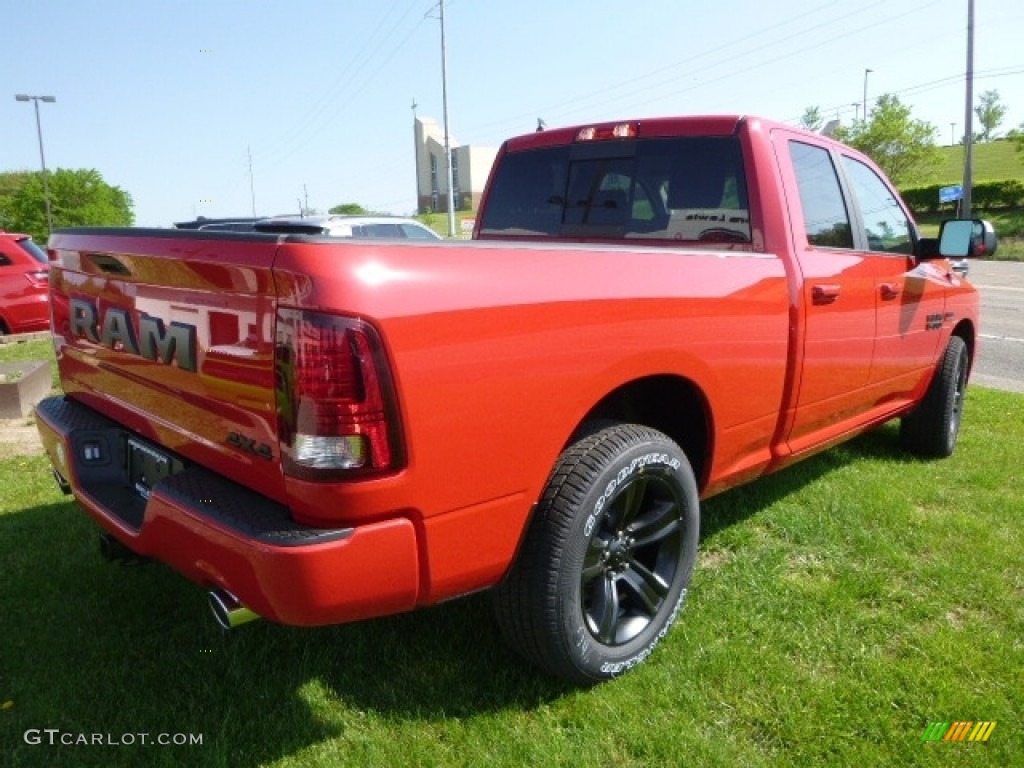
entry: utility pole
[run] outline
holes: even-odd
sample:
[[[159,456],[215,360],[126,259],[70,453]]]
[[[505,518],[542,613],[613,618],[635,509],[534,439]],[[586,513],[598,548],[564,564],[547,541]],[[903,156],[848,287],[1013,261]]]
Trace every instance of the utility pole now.
[[[868,116],[868,103],[867,99],[868,79],[868,75],[874,71],[867,67],[864,71],[863,100],[863,109],[864,121],[867,122]]]
[[[957,123],[955,122],[950,122],[951,130],[951,146],[955,146],[955,130]]]
[[[974,0],[968,0],[967,47],[966,79],[965,131],[964,174],[963,181],[962,218],[971,218],[972,212],[972,156],[973,134],[973,49],[974,27]]]
[[[446,52],[445,29],[444,0],[439,0],[441,35],[442,70],[443,114],[447,183],[448,237],[455,237],[454,184],[451,152],[447,98]]]

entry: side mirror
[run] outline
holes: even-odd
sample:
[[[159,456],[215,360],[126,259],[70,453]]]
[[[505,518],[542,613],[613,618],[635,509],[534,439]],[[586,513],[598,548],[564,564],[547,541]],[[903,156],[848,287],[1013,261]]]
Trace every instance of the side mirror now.
[[[985,257],[994,255],[997,249],[997,240],[993,227],[989,222],[977,219],[971,220],[949,220],[942,222],[939,237],[939,255],[946,258],[957,259],[973,257]]]

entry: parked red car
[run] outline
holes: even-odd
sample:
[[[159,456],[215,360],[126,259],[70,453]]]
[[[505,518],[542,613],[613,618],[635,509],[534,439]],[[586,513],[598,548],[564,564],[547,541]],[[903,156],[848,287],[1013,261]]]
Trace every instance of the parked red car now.
[[[12,334],[49,330],[49,261],[45,251],[34,242],[29,235],[12,233],[0,230],[0,334]]]

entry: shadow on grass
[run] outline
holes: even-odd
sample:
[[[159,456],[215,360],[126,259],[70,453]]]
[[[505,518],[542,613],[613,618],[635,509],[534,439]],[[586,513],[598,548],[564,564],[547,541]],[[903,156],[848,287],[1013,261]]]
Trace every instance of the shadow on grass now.
[[[298,629],[261,622],[223,633],[208,614],[204,591],[158,563],[134,567],[107,564],[97,552],[98,529],[73,502],[61,501],[55,490],[52,502],[0,517],[3,629],[0,639],[0,701],[14,704],[0,714],[0,746],[14,748],[15,765],[55,765],[66,759],[77,765],[137,764],[142,754],[149,765],[177,764],[185,748],[152,750],[27,746],[21,736],[27,728],[56,728],[76,734],[202,733],[203,764],[244,765],[270,762],[330,739],[366,731],[364,718],[410,724],[456,719],[505,710],[529,711],[574,690],[526,666],[500,641],[486,593],[410,614],[337,627]],[[750,485],[723,494],[706,505],[704,537],[743,520],[838,467],[865,458],[900,459],[894,432],[885,428]]]
[[[508,709],[529,710],[572,690],[534,671],[505,647],[491,618],[488,595],[479,595],[415,613],[343,626],[304,630],[259,622],[226,633],[212,622],[203,590],[158,563],[126,567],[105,562],[98,553],[98,529],[73,502],[45,504],[0,517],[0,570],[2,574],[0,627],[0,703],[13,702],[0,713],[0,750],[13,749],[14,765],[96,765],[137,764],[143,754],[149,765],[180,763],[182,749],[96,748],[26,745],[24,730],[54,728],[77,734],[201,733],[203,764],[246,765],[272,761],[345,733],[368,715],[403,721],[440,720]]]

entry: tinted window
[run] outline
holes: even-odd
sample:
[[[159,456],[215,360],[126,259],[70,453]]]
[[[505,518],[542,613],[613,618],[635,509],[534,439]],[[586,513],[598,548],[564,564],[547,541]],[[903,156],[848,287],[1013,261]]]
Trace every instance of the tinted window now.
[[[19,246],[37,261],[44,264],[48,263],[48,259],[47,255],[35,242],[27,238],[18,241]]]
[[[913,254],[912,225],[893,193],[883,181],[870,167],[850,157],[843,156],[842,161],[849,177],[859,206],[861,219],[870,250],[904,254]]]
[[[403,238],[403,233],[397,224],[386,223],[388,224],[369,224],[353,228],[353,234],[357,237],[388,239]]]
[[[568,176],[568,147],[558,147],[504,155],[500,162],[498,172],[492,181],[481,226],[482,230],[507,234],[557,236],[561,227],[563,208]]]
[[[270,222],[261,222],[254,225],[254,230],[267,233],[284,234],[307,234],[311,235],[324,234],[324,227],[315,224],[305,225],[296,223],[268,221]]]
[[[254,231],[254,222],[230,222],[228,223],[220,223],[203,225],[198,228],[201,231]]]
[[[402,224],[400,226],[406,237],[412,239],[433,240],[437,239],[434,233],[422,227],[410,224]]]
[[[853,248],[853,243],[850,222],[838,178],[829,152],[822,148],[798,142],[789,142],[790,152],[797,180],[808,242],[814,245],[839,248]]]
[[[504,155],[499,163],[481,223],[481,233],[504,235],[658,239],[663,240],[713,242],[750,242],[750,230],[746,183],[739,141],[732,136],[581,143]]]

